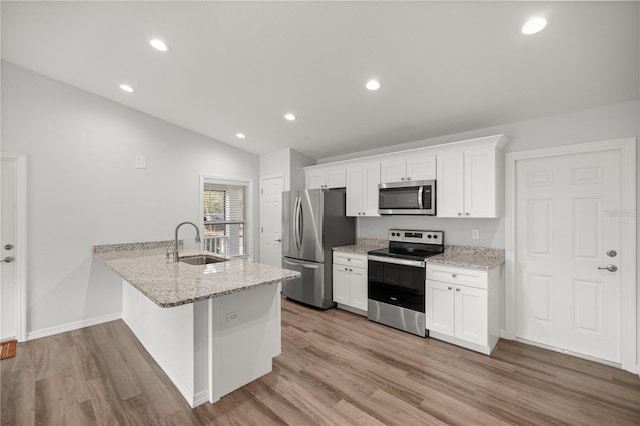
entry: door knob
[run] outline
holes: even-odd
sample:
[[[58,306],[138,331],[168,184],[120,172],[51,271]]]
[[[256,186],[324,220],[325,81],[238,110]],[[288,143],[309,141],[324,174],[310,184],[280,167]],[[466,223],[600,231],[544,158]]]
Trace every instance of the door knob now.
[[[610,272],[615,272],[619,269],[618,268],[616,265],[610,264],[605,267],[598,267],[599,270],[607,270]]]
[[[1,260],[0,261],[1,262],[8,263],[12,263],[15,259],[15,258],[11,256],[8,256]]]

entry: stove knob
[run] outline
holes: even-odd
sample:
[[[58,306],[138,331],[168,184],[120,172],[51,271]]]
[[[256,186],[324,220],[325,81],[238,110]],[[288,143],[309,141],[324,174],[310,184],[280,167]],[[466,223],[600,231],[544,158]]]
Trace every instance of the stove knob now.
[[[433,238],[432,237],[432,235],[430,234],[426,237],[429,239]]]
[[[434,235],[433,238],[436,239],[439,237],[436,235]]]

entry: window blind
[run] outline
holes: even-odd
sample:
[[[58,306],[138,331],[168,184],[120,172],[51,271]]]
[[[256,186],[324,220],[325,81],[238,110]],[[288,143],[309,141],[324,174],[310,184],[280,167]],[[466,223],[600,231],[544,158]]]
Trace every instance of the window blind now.
[[[244,255],[246,251],[244,234],[246,221],[246,186],[212,182],[205,181],[203,191],[204,239],[204,250],[228,256]]]

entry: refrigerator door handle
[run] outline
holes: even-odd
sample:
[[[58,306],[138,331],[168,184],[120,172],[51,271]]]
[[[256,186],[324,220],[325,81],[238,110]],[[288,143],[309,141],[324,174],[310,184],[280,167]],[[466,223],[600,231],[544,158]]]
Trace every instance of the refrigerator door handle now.
[[[306,264],[295,262],[289,261],[285,259],[283,259],[283,263],[285,263],[294,266],[300,266],[304,268],[311,269],[319,269],[320,266],[319,265],[311,264]]]
[[[294,204],[293,218],[292,223],[292,230],[296,248],[299,252],[300,248],[299,246],[298,229],[298,212],[300,197],[296,197]]]

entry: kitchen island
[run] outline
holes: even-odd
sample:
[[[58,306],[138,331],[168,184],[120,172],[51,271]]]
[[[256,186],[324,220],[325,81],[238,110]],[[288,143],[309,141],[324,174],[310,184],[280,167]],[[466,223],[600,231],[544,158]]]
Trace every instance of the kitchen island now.
[[[123,278],[122,301],[122,318],[145,348],[173,382],[190,405],[194,407],[208,401],[213,403],[221,397],[271,371],[273,358],[280,353],[280,303],[279,282],[300,277],[297,272],[255,262],[245,258],[233,258],[223,262],[204,265],[192,265],[167,259],[166,252],[170,241],[103,245],[93,247],[94,256]]]

